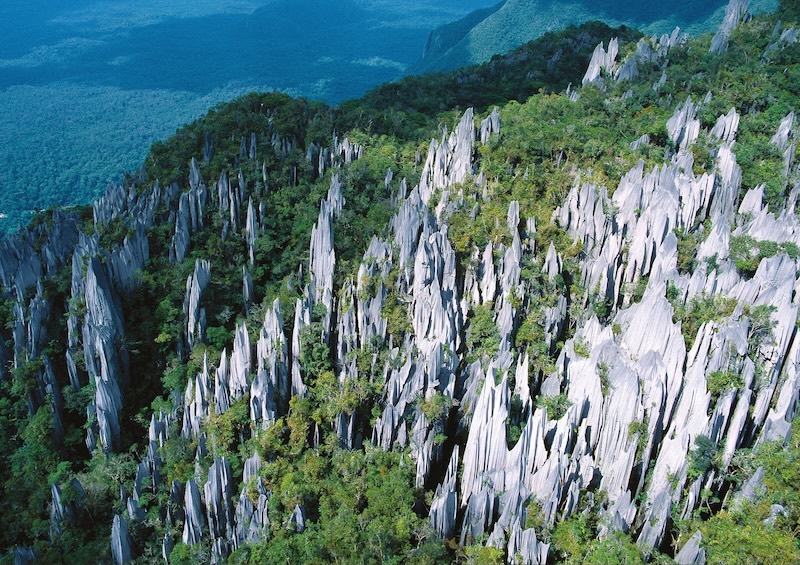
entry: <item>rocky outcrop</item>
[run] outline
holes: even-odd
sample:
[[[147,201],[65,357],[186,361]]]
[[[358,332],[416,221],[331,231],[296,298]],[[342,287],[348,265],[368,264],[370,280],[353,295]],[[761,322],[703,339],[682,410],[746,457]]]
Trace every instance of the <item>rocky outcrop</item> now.
[[[84,355],[87,371],[94,381],[96,393],[92,409],[97,419],[96,431],[89,429],[86,443],[93,449],[93,432],[99,436],[100,444],[105,450],[115,450],[118,446],[120,430],[119,415],[122,408],[122,393],[128,381],[128,354],[120,345],[120,341],[124,334],[124,326],[120,301],[108,275],[98,257],[96,256],[88,260],[85,283],[85,302],[87,311],[84,319],[83,332]]]
[[[111,250],[101,249],[100,237],[79,235],[65,219],[59,238],[28,258],[34,240],[27,236],[0,243],[0,280],[15,292],[12,363],[41,359],[30,409],[49,401],[54,416],[63,411],[57,367],[43,352],[50,339],[46,322],[60,310],[47,299],[41,279],[67,265],[72,268],[65,379],[77,390],[91,380],[97,389],[89,411],[88,447],[112,450],[119,446],[123,403],[129,378],[122,299],[136,290],[135,270],[148,260],[147,226],[159,204],[168,203],[172,261],[185,261],[193,235],[217,225],[226,238],[243,237],[233,273],[242,280],[242,313],[222,354],[208,344],[201,368],[196,366],[204,347],[211,263],[198,258],[187,280],[184,304],[185,332],[175,353],[194,368],[172,408],[151,417],[146,451],[122,500],[128,516],[115,516],[111,542],[116,563],[133,559],[127,525],[138,529],[157,513],[164,525],[163,556],[168,560],[179,527],[183,544],[206,544],[211,562],[223,562],[243,544],[266,540],[276,528],[302,533],[317,516],[293,500],[284,515],[269,515],[277,507],[263,475],[273,456],[259,441],[289,412],[291,396],[305,396],[318,375],[306,368],[306,347],[330,357],[334,391],[365,382],[381,395],[372,426],[359,411],[340,407],[326,421],[317,417],[306,432],[309,444],[317,447],[324,432],[336,432],[341,449],[359,449],[365,438],[383,450],[406,449],[414,465],[417,487],[435,489],[428,516],[435,533],[463,544],[480,541],[528,564],[548,561],[547,532],[557,521],[591,508],[600,518],[599,536],[631,531],[643,548],[663,547],[671,519],[693,515],[705,489],[719,489],[717,470],[692,470],[688,462],[700,443],[711,442],[727,465],[738,448],[789,437],[798,402],[800,343],[796,339],[798,263],[779,248],[752,273],[741,273],[729,251],[732,238],[799,244],[800,228],[792,210],[769,210],[763,184],[740,197],[743,176],[736,157],[740,113],[732,107],[705,132],[697,114],[709,101],[684,100],[667,121],[663,164],[636,163],[613,188],[583,174],[551,217],[568,236],[560,238],[513,200],[492,225],[493,240],[476,245],[451,242],[451,223],[456,212],[477,222],[489,200],[491,182],[475,162],[475,141],[491,145],[503,123],[496,108],[477,124],[473,110],[467,110],[452,133],[444,130],[419,160],[420,182],[412,188],[389,171],[380,180],[398,206],[386,230],[371,239],[359,265],[338,281],[335,235],[345,202],[341,168],[366,150],[344,138],[329,148],[307,147],[306,160],[318,176],[330,174],[330,186],[310,236],[309,259],[287,285],[296,299],[289,336],[279,301],[259,305],[257,239],[268,226],[269,209],[260,197],[267,188],[267,172],[250,187],[240,171],[231,183],[224,172],[207,196],[199,162],[189,163],[188,190],[154,188],[141,194],[115,187],[95,207],[95,222],[127,222],[133,209],[144,215]],[[668,54],[681,40],[678,32],[645,41],[617,68],[617,42],[596,49],[585,83],[607,78],[635,81],[640,64],[666,65]],[[176,432],[192,449],[195,468],[190,481],[166,484],[162,450]],[[215,426],[246,405],[249,423],[235,428],[237,443],[250,445],[242,469],[219,453]],[[276,136],[242,137],[238,159],[255,161],[258,153],[290,154],[293,142]],[[772,144],[784,153],[787,180],[794,169],[794,114],[789,114],[776,128]],[[52,486],[51,536],[79,511]],[[678,562],[703,563],[702,538],[696,534],[677,552]],[[711,147],[708,171],[696,175],[693,151],[701,134]],[[678,260],[687,232],[696,240],[696,267],[690,273]],[[692,309],[708,300],[730,305],[722,314],[696,322]],[[160,513],[143,502],[169,489],[169,501]],[[630,146],[643,154],[654,141],[643,135]],[[721,387],[711,377],[723,371],[739,377]],[[536,171],[519,167],[520,183]]]
[[[419,196],[426,205],[436,189],[443,189],[447,186],[463,182],[472,174],[473,145],[476,134],[471,107],[465,113],[454,132],[449,135],[445,131],[440,142],[431,141],[419,185]]]
[[[676,109],[674,114],[667,122],[667,128],[670,139],[674,142],[675,146],[685,150],[697,139],[700,127],[700,122],[696,117],[697,111],[697,107],[689,97],[684,104]]]
[[[129,537],[126,523],[124,518],[120,515],[115,515],[113,521],[111,539],[111,543],[112,557],[116,565],[122,565],[131,562],[133,559],[131,549],[131,542]]]
[[[196,544],[201,540],[207,531],[207,527],[204,512],[204,506],[201,498],[200,491],[194,479],[190,479],[186,486],[184,507],[185,519],[182,540],[184,544]]]
[[[200,306],[202,295],[211,280],[211,266],[208,260],[196,260],[193,274],[188,277],[186,283],[186,293],[184,303],[184,312],[187,322],[186,333],[189,349],[193,348],[195,343],[205,339],[205,332],[206,320],[205,309]]]
[[[205,485],[204,490],[207,515],[207,521],[209,534],[212,540],[212,558],[217,562],[223,563],[231,551],[229,543],[234,537],[233,503],[232,499],[233,487],[231,480],[231,470],[228,461],[224,458],[217,458],[209,469],[208,474],[208,480]]]
[[[210,408],[210,380],[207,356],[204,360],[203,370],[194,377],[190,377],[188,381],[184,397],[184,404],[182,430],[183,437],[188,438],[196,438],[200,437],[203,420],[208,417]]]
[[[722,53],[727,50],[729,38],[738,25],[742,22],[748,20],[750,16],[748,10],[749,4],[749,0],[731,0],[726,8],[724,19],[717,32],[713,38],[710,46],[709,51],[713,53]]]
[[[584,85],[596,82],[601,77],[601,73],[605,72],[608,76],[613,76],[616,69],[616,60],[619,50],[617,38],[614,38],[609,41],[607,52],[602,43],[598,44],[593,53],[587,70],[582,80],[582,84]]]
[[[685,42],[686,36],[681,36],[680,30],[677,26],[671,34],[664,34],[659,37],[645,38],[640,39],[634,52],[630,55],[616,68],[615,77],[617,81],[632,81],[638,78],[641,66],[655,63],[665,69],[669,52],[672,48]],[[591,62],[586,75],[596,73]]]

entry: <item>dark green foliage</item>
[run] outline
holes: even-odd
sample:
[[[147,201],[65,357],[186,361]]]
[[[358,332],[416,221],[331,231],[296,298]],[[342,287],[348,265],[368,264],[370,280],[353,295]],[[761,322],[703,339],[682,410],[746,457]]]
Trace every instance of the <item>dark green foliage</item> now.
[[[748,353],[755,359],[761,345],[771,343],[774,337],[773,329],[777,322],[771,318],[777,308],[773,305],[748,306],[748,305],[743,308],[743,314],[750,319],[750,328],[748,334]]]
[[[331,353],[327,345],[323,340],[323,334],[324,328],[322,322],[325,316],[325,307],[319,304],[314,307],[311,324],[302,328],[301,333],[301,356],[300,361],[301,367],[307,378],[312,379],[332,370]]]
[[[740,272],[749,277],[753,276],[759,265],[762,259],[785,253],[795,260],[798,256],[798,248],[793,242],[779,243],[767,240],[756,240],[750,236],[732,236],[730,244],[730,257]]]
[[[787,442],[767,442],[752,450],[740,450],[734,457],[731,478],[739,484],[747,479],[760,467],[764,470],[763,489],[757,490],[753,500],[727,505],[725,509],[706,520],[694,519],[681,525],[682,539],[686,539],[698,529],[703,533],[703,545],[707,553],[707,563],[720,564],[746,564],[797,563],[800,559],[796,536],[800,522],[800,497],[796,488],[800,477],[800,419],[795,419],[792,426],[792,439]],[[707,447],[697,456],[700,461],[699,468],[706,467],[709,461],[713,462],[713,449]],[[782,505],[788,516],[779,515],[773,520],[769,520],[774,504]]]
[[[681,331],[688,350],[691,346],[702,324],[709,322],[721,322],[730,316],[735,310],[737,303],[735,299],[718,295],[704,296],[694,298],[685,306],[677,302],[673,302],[674,311],[673,316],[674,322],[681,322]]]
[[[440,422],[445,420],[451,407],[452,400],[444,395],[437,391],[429,398],[421,400],[419,404],[420,411],[425,415],[429,422]]]
[[[691,482],[704,475],[711,469],[714,463],[714,458],[717,454],[718,448],[714,442],[707,436],[703,435],[698,435],[695,439],[695,447],[689,452],[687,460],[687,479]]]
[[[572,403],[568,398],[566,394],[562,393],[554,396],[540,396],[536,398],[536,407],[546,410],[548,419],[553,420],[558,420],[562,418]]]
[[[741,387],[744,383],[741,374],[728,370],[719,370],[711,372],[707,376],[707,391],[711,393],[712,401],[720,396],[725,391]]]
[[[678,252],[677,265],[679,272],[692,274],[696,265],[695,257],[697,253],[697,249],[703,238],[703,233],[696,231],[688,233],[682,230],[676,228],[675,233],[678,240]]]
[[[784,529],[772,528],[751,514],[743,512],[733,514],[723,511],[703,522],[697,524],[704,537],[703,545],[707,553],[707,563],[715,565],[769,565],[777,563],[797,563],[800,559],[800,552],[797,547],[796,539]]]
[[[463,110],[472,106],[478,111],[491,110],[493,105],[504,105],[510,100],[523,102],[541,90],[550,92],[563,91],[570,83],[577,84],[584,73],[596,44],[617,36],[622,44],[637,41],[641,34],[629,28],[611,28],[601,22],[589,22],[578,26],[570,26],[564,30],[548,33],[506,54],[481,65],[471,66],[454,71],[407,77],[395,82],[385,84],[367,93],[362,99],[342,103],[337,125],[341,130],[356,128],[408,138],[426,140],[431,127],[435,128],[438,114],[455,109]]]
[[[623,563],[629,565],[644,564],[646,561],[643,553],[630,538],[621,532],[614,532],[603,539],[597,538],[597,529],[599,525],[599,519],[594,508],[589,511],[578,514],[557,524],[552,533],[553,553],[559,563],[574,564],[611,565]],[[650,557],[657,562],[662,556],[655,550]]]
[[[467,349],[468,353],[467,358],[469,362],[479,359],[485,356],[490,357],[494,355],[498,350],[500,343],[500,336],[498,328],[494,321],[493,316],[492,304],[488,304],[477,306],[472,310],[473,314],[467,332]]]
[[[151,413],[170,410],[206,360],[214,367],[242,320],[253,333],[275,298],[282,307],[286,336],[291,335],[295,303],[308,276],[295,274],[308,258],[309,235],[330,182],[330,172],[320,177],[304,156],[311,145],[329,146],[334,133],[364,146],[364,158],[339,169],[347,205],[334,227],[336,257],[335,292],[356,276],[358,264],[372,235],[382,233],[395,208],[383,180],[387,170],[414,185],[420,173],[416,156],[438,132],[437,125],[454,123],[465,106],[476,106],[482,119],[493,104],[501,104],[502,132],[476,148],[477,170],[488,178],[487,199],[469,178],[443,219],[457,255],[457,273],[465,273],[473,256],[491,242],[496,253],[514,241],[506,220],[510,201],[518,201],[522,218],[536,219],[535,253],[524,254],[519,285],[508,298],[520,325],[512,338],[518,354],[529,353],[532,390],[541,375],[555,372],[554,360],[581,320],[594,313],[606,320],[614,307],[598,289],[581,288],[578,261],[584,248],[549,218],[577,179],[613,190],[624,173],[643,159],[645,171],[673,156],[664,125],[678,100],[715,95],[699,114],[706,128],[733,105],[743,114],[740,135],[735,148],[745,169],[745,189],[765,182],[771,209],[778,212],[785,187],[778,156],[767,143],[784,114],[795,107],[800,83],[795,46],[771,53],[756,71],[774,21],[756,20],[735,34],[729,54],[709,55],[707,37],[672,50],[667,82],[659,92],[652,89],[662,70],[642,66],[642,82],[585,87],[576,102],[552,93],[579,81],[593,46],[615,34],[634,41],[639,34],[592,24],[560,32],[480,67],[400,81],[336,108],[279,94],[254,94],[218,108],[151,149],[143,173],[126,181],[139,190],[174,181],[186,189],[189,159],[200,156],[205,135],[213,138],[217,154],[200,168],[208,187],[225,171],[233,179],[241,169],[250,194],[268,210],[251,269],[257,296],[247,311],[242,302],[241,266],[250,262],[240,232],[221,237],[223,219],[214,211],[191,237],[189,258],[179,265],[167,261],[173,228],[163,207],[149,236],[151,260],[143,266],[135,292],[123,298],[126,333],[124,348],[131,360],[131,383],[124,393],[122,453],[87,457],[82,444],[86,407],[94,395],[92,383],[69,389],[59,364],[68,432],[61,446],[53,441],[53,424],[38,378],[44,363],[42,356],[23,361],[0,386],[0,467],[6,528],[0,535],[2,552],[16,544],[36,545],[44,562],[108,560],[108,529],[113,512],[122,512],[118,488],[131,486]],[[388,292],[383,308],[391,339],[378,338],[351,354],[358,376],[340,384],[331,354],[336,332],[326,343],[321,321],[327,313],[317,308],[301,334],[301,368],[308,395],[283,400],[277,421],[265,430],[251,429],[247,397],[204,422],[210,456],[226,456],[238,478],[243,460],[257,452],[264,462],[260,475],[271,494],[270,531],[264,543],[239,549],[230,562],[382,562],[505,561],[508,556],[473,539],[457,556],[432,534],[425,517],[431,493],[415,487],[415,471],[408,454],[372,448],[343,449],[335,431],[338,417],[354,415],[356,431],[366,439],[384,407],[383,369],[405,361],[390,350],[412,331],[406,296],[397,271],[365,281],[365,295],[376,296],[384,284]],[[759,559],[762,539],[775,546],[776,563],[797,559],[791,531],[799,529],[794,446],[766,445],[736,468],[749,477],[758,463],[767,469],[768,501],[786,505],[791,515],[771,530],[762,523],[770,515],[762,500],[749,509],[755,517],[724,512],[704,525],[710,562],[732,560],[725,547],[738,542]],[[642,562],[642,555],[630,538],[616,532],[600,540],[600,510],[590,507],[550,529],[535,502],[529,503],[527,523],[552,542],[555,560],[592,563]],[[212,262],[212,280],[202,299],[208,319],[205,341],[187,353],[183,304],[187,278],[200,257]],[[88,493],[77,522],[52,546],[47,543],[49,482],[65,486],[72,475],[79,479]],[[703,322],[724,323],[737,306],[735,299],[702,296],[683,306],[674,285],[666,290],[689,348]],[[468,311],[459,355],[467,362],[497,354],[501,342],[492,303]],[[158,557],[166,492],[162,484],[141,498],[149,522],[131,530],[144,563]],[[176,425],[160,451],[166,484],[195,477],[196,440],[181,439]],[[447,397],[437,392],[414,405],[433,425],[438,445],[461,441],[450,418],[456,411]],[[731,258],[743,272],[753,272],[761,258],[784,252],[796,258],[796,246],[734,238]],[[694,480],[713,469],[724,482],[734,470],[720,469],[715,444],[701,435],[689,455],[687,475]],[[751,322],[747,349],[752,358],[772,337],[772,309],[741,307]],[[678,233],[678,270],[687,274],[695,268],[697,247],[709,231],[711,221]],[[546,343],[543,320],[562,294],[568,302],[565,330]],[[566,394],[536,397],[536,407],[552,422],[564,418],[571,404]],[[509,448],[518,440],[528,415],[519,396],[513,396],[506,425]],[[708,389],[715,397],[741,384],[741,376],[731,367],[708,375]],[[717,141],[706,135],[695,148],[695,172],[712,171]],[[103,246],[118,245],[129,232],[126,223],[117,219],[96,228]],[[44,284],[56,304],[67,304],[70,279],[67,268]],[[63,362],[64,312],[56,311],[48,357]],[[564,261],[561,274],[550,281],[540,267],[551,242]],[[208,547],[176,546],[173,562],[205,560]],[[0,332],[6,340],[14,320],[12,301],[0,301]],[[290,531],[289,517],[297,503],[305,506],[308,519],[304,533]],[[254,132],[258,141],[258,163],[240,157],[239,143]],[[648,441],[646,423],[632,423],[627,438],[636,442],[639,458]],[[596,367],[604,395],[612,394],[607,365]],[[647,279],[625,290],[634,301],[641,299]],[[651,145],[633,151],[629,143],[646,132]],[[45,402],[29,414],[27,400],[38,393]],[[76,301],[63,307],[80,316],[86,307]],[[574,352],[589,357],[588,345],[576,339]],[[257,495],[253,481],[240,486],[250,497]],[[42,231],[52,216],[41,214],[35,220]],[[280,140],[285,152],[272,150],[272,138]],[[261,176],[262,161],[269,171],[266,185]],[[546,64],[560,50],[558,65]]]
[[[779,0],[779,8],[778,12],[780,16],[785,18],[800,19],[800,0]]]
[[[373,449],[351,452],[335,448],[323,457],[307,451],[294,470],[281,479],[282,491],[295,494],[284,499],[280,506],[289,510],[293,502],[302,500],[313,523],[301,534],[290,534],[280,522],[273,524],[272,541],[253,546],[247,550],[249,563],[275,563],[288,561],[294,563],[325,562],[390,562],[433,563],[448,558],[444,545],[432,538],[427,521],[417,516],[412,509],[416,498],[413,482],[413,467],[404,455]]]

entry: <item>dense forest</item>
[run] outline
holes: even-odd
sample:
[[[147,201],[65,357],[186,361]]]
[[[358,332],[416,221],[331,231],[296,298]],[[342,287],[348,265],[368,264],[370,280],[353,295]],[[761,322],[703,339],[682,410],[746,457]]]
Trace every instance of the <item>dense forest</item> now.
[[[421,72],[444,70],[487,61],[496,54],[505,53],[552,30],[593,20],[601,20],[615,26],[624,25],[634,27],[650,35],[668,33],[677,26],[692,35],[712,31],[722,18],[726,2],[719,0],[679,0],[669,3],[645,3],[628,0],[607,1],[601,0],[569,0],[554,2],[543,0],[504,0],[493,7],[475,11],[461,19],[435,28],[429,35],[423,58],[412,67],[412,71]],[[773,10],[778,3],[774,0],[753,0],[749,2],[750,12],[757,13]]]
[[[255,91],[273,90],[335,104],[358,95],[380,83],[398,78],[417,59],[429,29],[480,6],[483,0],[443,3],[430,0],[405,0],[400,8],[389,2],[342,1],[337,3],[307,0],[300,9],[294,0],[200,0],[188,3],[153,0],[128,4],[77,0],[66,4],[10,0],[0,7],[0,136],[0,235],[10,234],[28,223],[35,212],[49,207],[85,204],[101,196],[111,181],[140,166],[151,144],[173,135],[178,127],[203,115],[213,105]]]
[[[796,295],[800,234],[795,215],[800,179],[793,151],[800,86],[799,3],[783,0],[777,13],[750,18],[736,1],[718,35],[650,37],[595,22],[553,33],[484,64],[390,83],[336,107],[278,93],[253,93],[217,107],[150,149],[141,169],[130,173],[92,206],[43,211],[23,230],[0,243],[0,360],[6,369],[0,382],[1,563],[441,563],[800,563],[800,420],[794,420],[800,359]]]

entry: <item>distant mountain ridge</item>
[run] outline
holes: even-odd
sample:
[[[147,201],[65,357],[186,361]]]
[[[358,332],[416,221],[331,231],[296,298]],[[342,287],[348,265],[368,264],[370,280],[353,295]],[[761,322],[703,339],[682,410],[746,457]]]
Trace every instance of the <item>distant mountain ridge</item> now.
[[[647,33],[658,34],[671,31],[676,26],[692,34],[713,29],[722,19],[726,2],[719,0],[705,2],[694,0],[680,0],[670,3],[643,3],[630,0],[612,1],[571,0],[560,2],[549,0],[504,0],[494,7],[474,12],[457,21],[434,29],[427,38],[423,58],[413,67],[412,72],[426,72],[456,68],[464,65],[481,63],[489,60],[494,55],[504,53],[545,33],[592,20],[601,20],[612,26],[633,26]],[[749,5],[752,13],[775,10],[776,0],[752,0]]]

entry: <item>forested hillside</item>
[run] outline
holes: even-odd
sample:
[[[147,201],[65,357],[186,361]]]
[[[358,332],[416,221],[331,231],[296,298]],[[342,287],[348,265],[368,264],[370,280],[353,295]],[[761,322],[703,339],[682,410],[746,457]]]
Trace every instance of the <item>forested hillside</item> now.
[[[641,2],[633,0],[570,0],[555,2],[544,0],[504,0],[491,9],[478,10],[457,21],[432,30],[427,40],[423,57],[414,67],[413,71],[422,72],[456,68],[464,65],[485,62],[495,55],[505,53],[526,42],[569,25],[574,25],[593,20],[600,20],[613,25],[627,25],[652,35],[668,33],[677,26],[692,35],[707,32],[715,28],[722,19],[726,3],[722,0],[677,0],[673,2]],[[773,10],[778,2],[774,0],[752,0],[749,4],[753,13]]]
[[[278,94],[251,94],[215,108],[165,142],[153,145],[141,170],[128,175],[92,206],[40,212],[28,228],[0,243],[0,359],[5,370],[0,385],[1,563],[645,563],[800,563],[800,449],[795,415],[800,388],[797,283],[800,266],[800,224],[795,214],[800,187],[795,140],[800,93],[800,4],[785,0],[777,13],[753,18],[734,0],[717,35],[643,37],[637,32],[591,24],[558,32],[484,65],[387,84],[336,107]]]

